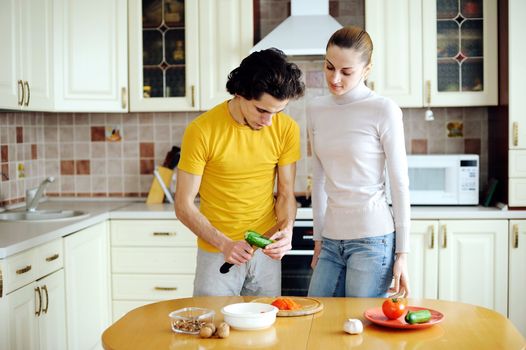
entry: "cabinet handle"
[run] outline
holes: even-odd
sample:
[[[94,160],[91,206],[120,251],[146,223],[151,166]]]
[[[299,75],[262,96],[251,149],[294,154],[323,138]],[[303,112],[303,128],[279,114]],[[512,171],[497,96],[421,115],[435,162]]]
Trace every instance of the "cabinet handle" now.
[[[153,235],[156,236],[176,236],[176,232],[153,232]]]
[[[447,248],[447,229],[446,225],[442,225],[443,240],[442,241],[442,248]]]
[[[35,287],[35,292],[38,296],[38,307],[35,311],[35,315],[38,316],[40,316],[42,307],[42,297],[41,292],[39,287]]]
[[[27,265],[26,267],[16,270],[16,274],[20,275],[25,273],[31,270],[32,268],[32,266],[31,265]]]
[[[192,107],[195,107],[195,86],[193,85],[191,85],[191,103]]]
[[[121,106],[124,111],[127,107],[127,91],[126,87],[122,87],[121,90]]]
[[[156,290],[163,291],[174,291],[178,289],[177,287],[161,287],[157,286],[153,288]]]
[[[428,80],[426,82],[427,98],[426,96],[427,101],[427,105],[430,106],[431,104],[431,82],[432,81]]]
[[[434,227],[435,226],[432,225],[428,226],[428,230],[430,233],[430,242],[429,249],[434,249],[434,243],[435,239],[434,234]]]
[[[519,228],[518,224],[514,224],[516,225],[513,225],[513,248],[518,248],[519,244]]]
[[[4,297],[3,296],[3,277],[2,270],[0,267],[0,298]]]
[[[17,101],[19,106],[23,106],[23,104],[25,97],[25,93],[24,89],[23,82],[22,80],[18,80],[17,85],[17,90],[19,99]]]
[[[46,262],[50,262],[55,260],[59,258],[59,254],[55,254],[51,256],[45,258]]]
[[[28,106],[30,101],[30,86],[28,82],[29,81],[25,81],[24,83],[24,87],[28,89],[27,90],[26,100],[24,104],[24,106]]]
[[[47,313],[49,305],[49,297],[47,287],[45,284],[43,287],[42,285],[42,289],[45,293],[46,300],[46,304],[45,308],[42,309],[42,312],[43,314]]]
[[[519,135],[518,130],[518,122],[513,122],[513,131],[512,129],[513,137],[513,146],[518,146],[518,139]]]

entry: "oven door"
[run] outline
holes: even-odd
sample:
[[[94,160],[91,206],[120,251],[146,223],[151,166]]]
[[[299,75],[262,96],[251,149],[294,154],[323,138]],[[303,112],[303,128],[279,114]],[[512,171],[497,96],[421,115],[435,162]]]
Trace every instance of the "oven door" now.
[[[282,296],[306,296],[307,294],[312,273],[312,270],[310,266],[313,254],[314,243],[313,240],[313,228],[312,220],[297,220],[294,225],[293,231],[292,248],[282,259]]]

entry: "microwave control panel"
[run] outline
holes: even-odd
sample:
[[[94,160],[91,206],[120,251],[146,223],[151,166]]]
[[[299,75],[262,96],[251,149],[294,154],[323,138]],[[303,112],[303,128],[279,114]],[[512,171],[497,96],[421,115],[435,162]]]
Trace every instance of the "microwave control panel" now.
[[[460,165],[460,192],[478,192],[478,181],[479,183],[478,174],[479,170],[478,168],[478,164],[477,160],[462,160]]]

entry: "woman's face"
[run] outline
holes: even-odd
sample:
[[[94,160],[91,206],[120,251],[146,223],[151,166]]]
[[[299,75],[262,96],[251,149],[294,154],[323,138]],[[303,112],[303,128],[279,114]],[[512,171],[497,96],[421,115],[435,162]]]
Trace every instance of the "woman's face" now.
[[[324,70],[328,87],[331,93],[335,95],[343,95],[357,86],[359,82],[365,79],[371,67],[363,59],[361,53],[354,49],[342,48],[332,44],[327,50],[325,60]]]

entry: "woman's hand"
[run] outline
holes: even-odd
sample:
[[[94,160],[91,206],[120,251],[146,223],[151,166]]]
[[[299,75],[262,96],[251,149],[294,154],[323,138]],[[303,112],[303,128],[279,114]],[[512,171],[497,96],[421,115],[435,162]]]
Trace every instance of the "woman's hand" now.
[[[397,296],[410,297],[409,278],[407,264],[407,253],[396,253],[396,256],[393,269],[393,285],[388,292]]]
[[[322,241],[314,241],[314,248],[313,257],[311,263],[311,268],[314,269],[317,264],[321,250],[322,245]]]

